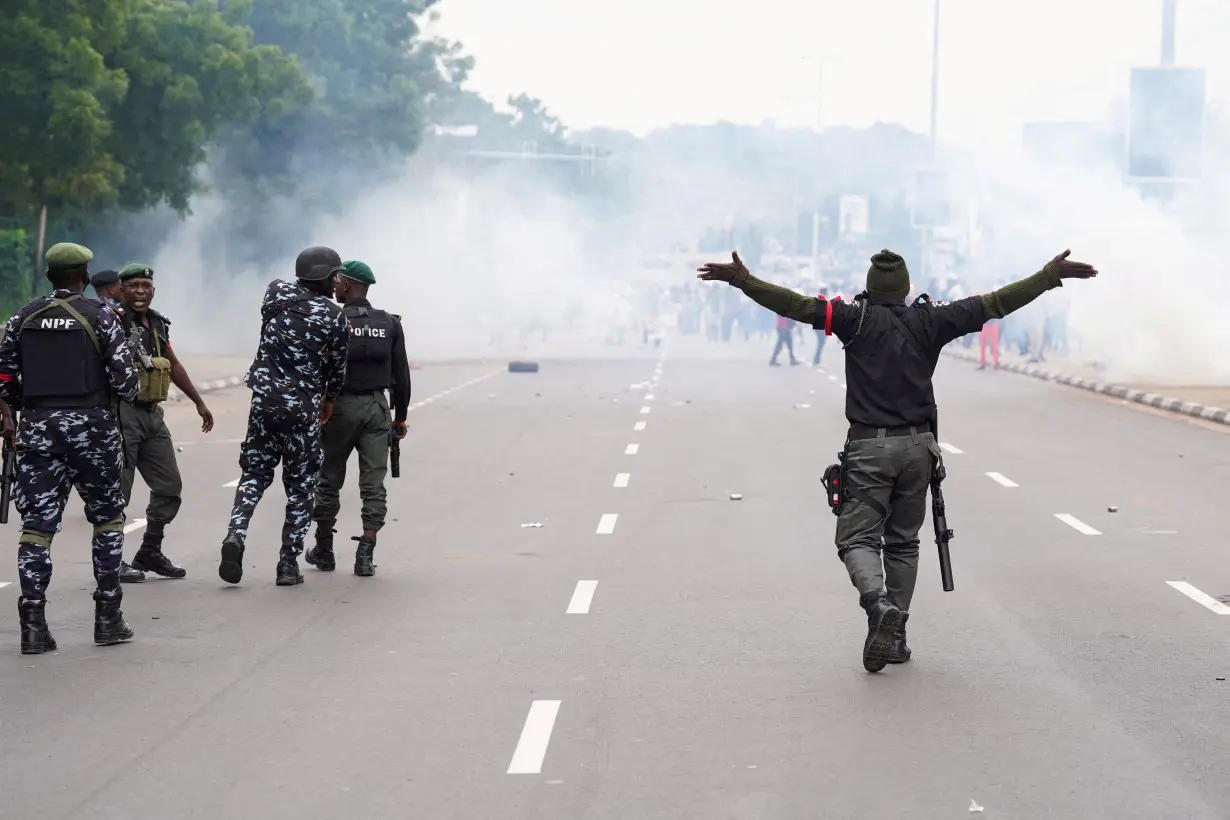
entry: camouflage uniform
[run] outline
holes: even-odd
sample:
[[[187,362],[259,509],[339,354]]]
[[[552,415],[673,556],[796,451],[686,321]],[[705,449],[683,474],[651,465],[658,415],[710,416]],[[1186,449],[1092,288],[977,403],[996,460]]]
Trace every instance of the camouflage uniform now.
[[[273,483],[275,467],[281,462],[287,505],[282,537],[282,556],[296,558],[301,553],[312,518],[315,479],[321,465],[320,412],[322,399],[336,397],[345,380],[348,340],[347,322],[339,305],[297,283],[278,280],[269,285],[262,304],[263,327],[256,357],[244,380],[253,393],[246,436],[239,459],[242,475],[236,491],[228,535],[245,542],[251,518],[265,490]]]

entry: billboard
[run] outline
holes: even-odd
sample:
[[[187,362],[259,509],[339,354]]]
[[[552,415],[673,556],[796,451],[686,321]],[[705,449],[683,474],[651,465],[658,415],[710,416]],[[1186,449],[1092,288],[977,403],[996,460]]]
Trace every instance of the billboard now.
[[[914,194],[912,206],[912,225],[916,228],[933,228],[946,226],[952,223],[956,215],[954,206],[951,176],[948,171],[940,169],[918,169],[915,176]]]
[[[1200,178],[1203,152],[1206,86],[1204,69],[1168,67],[1132,68],[1126,148],[1126,174],[1130,179],[1155,181],[1172,180],[1192,180]]]
[[[842,195],[839,204],[839,235],[845,238],[856,238],[866,236],[869,232],[869,197],[860,195]]]

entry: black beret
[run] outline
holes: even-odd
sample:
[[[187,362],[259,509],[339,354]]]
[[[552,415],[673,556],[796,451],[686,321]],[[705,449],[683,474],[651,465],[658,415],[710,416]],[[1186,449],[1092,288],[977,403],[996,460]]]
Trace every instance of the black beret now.
[[[117,271],[108,269],[98,272],[91,276],[90,280],[90,284],[96,289],[117,283],[119,280],[119,275]]]

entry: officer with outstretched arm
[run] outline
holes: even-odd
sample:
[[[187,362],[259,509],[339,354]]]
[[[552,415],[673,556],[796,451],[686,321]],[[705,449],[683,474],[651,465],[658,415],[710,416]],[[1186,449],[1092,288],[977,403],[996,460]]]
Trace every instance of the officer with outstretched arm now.
[[[140,388],[139,374],[116,314],[97,301],[81,296],[89,281],[87,267],[93,252],[79,244],[61,243],[49,248],[45,257],[53,294],[31,300],[8,321],[0,347],[0,399],[21,407],[21,417],[16,436],[16,468],[15,505],[24,522],[16,551],[21,594],[18,603],[22,654],[38,654],[58,648],[45,620],[46,592],[52,573],[50,546],[60,524],[71,483],[85,502],[87,520],[93,525],[93,571],[96,578],[94,640],[99,645],[117,644],[134,636],[120,609],[122,594],[119,573],[122,552],[125,502],[122,485],[122,443],[115,410],[116,398],[131,400]]]
[[[987,320],[1001,318],[1021,308],[1066,279],[1088,279],[1098,274],[1090,265],[1069,260],[1065,250],[1034,275],[985,295],[967,298],[948,304],[921,300],[906,306],[911,284],[904,259],[886,249],[872,257],[865,290],[852,303],[805,297],[754,278],[735,253],[731,263],[709,263],[700,268],[699,279],[728,282],[764,307],[833,335],[843,343],[845,352],[847,438],[844,454],[843,496],[836,528],[836,545],[869,619],[863,654],[864,669],[872,673],[910,658],[904,630],[918,573],[919,531],[925,519],[927,491],[934,471],[940,466],[941,452],[932,432],[938,415],[931,381],[941,350],[948,342],[979,330]]]

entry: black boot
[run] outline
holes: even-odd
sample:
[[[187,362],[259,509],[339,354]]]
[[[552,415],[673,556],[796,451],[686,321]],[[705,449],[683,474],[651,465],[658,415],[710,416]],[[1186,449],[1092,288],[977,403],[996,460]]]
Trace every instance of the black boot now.
[[[105,599],[97,591],[94,595],[96,603],[94,631],[94,642],[101,646],[112,645],[128,641],[134,637],[134,632],[124,619],[121,609],[121,599],[118,595],[112,599]]]
[[[892,653],[888,661],[889,664],[901,664],[909,661],[912,653],[906,642],[906,624],[909,616],[909,612],[902,612],[901,625],[894,634],[892,646]]]
[[[860,603],[868,614],[868,633],[863,650],[863,665],[867,672],[879,672],[887,665],[892,652],[894,635],[902,623],[902,612],[880,592],[863,594],[860,599]]]
[[[139,571],[152,573],[168,578],[182,578],[186,576],[186,570],[172,563],[168,557],[162,552],[163,533],[151,533],[147,532],[139,549],[132,562],[132,568]]]
[[[121,562],[119,576],[121,583],[141,583],[147,581],[144,572],[136,569],[125,562]]]
[[[304,579],[300,571],[296,556],[292,552],[282,551],[277,568],[276,585],[287,586],[302,584]]]
[[[220,578],[228,583],[237,584],[241,581],[243,572],[242,562],[245,548],[243,543],[237,534],[231,533],[225,538],[221,548],[221,558],[218,571]]]
[[[304,556],[306,562],[321,571],[334,571],[336,567],[336,561],[333,549],[333,536],[335,529],[318,522],[315,534],[315,546],[307,550]]]
[[[374,549],[376,545],[375,538],[366,535],[351,538],[358,542],[354,567],[354,575],[362,577],[370,577],[375,575],[375,567],[373,560]]]
[[[21,635],[21,654],[39,654],[57,650],[57,645],[49,630],[45,617],[46,600],[38,600],[19,598],[18,604]]]

